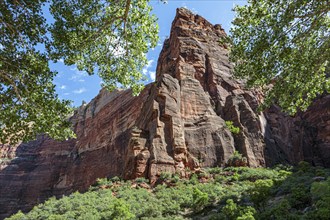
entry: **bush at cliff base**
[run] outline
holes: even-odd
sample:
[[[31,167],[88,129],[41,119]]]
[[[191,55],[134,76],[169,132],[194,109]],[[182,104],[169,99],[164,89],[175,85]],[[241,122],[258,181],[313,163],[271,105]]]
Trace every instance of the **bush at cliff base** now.
[[[190,175],[190,179],[178,179],[176,175],[170,175],[161,183],[153,188],[148,185],[146,179],[140,178],[136,181],[123,181],[118,178],[110,179],[100,179],[88,192],[82,193],[77,192],[59,199],[51,198],[42,204],[37,205],[28,213],[19,212],[7,219],[62,219],[198,219],[202,218],[211,219],[325,219],[329,219],[330,213],[330,170],[319,167],[313,167],[303,161],[296,167],[278,166],[272,169],[266,168],[233,167],[221,168],[217,167],[205,169],[203,173]]]

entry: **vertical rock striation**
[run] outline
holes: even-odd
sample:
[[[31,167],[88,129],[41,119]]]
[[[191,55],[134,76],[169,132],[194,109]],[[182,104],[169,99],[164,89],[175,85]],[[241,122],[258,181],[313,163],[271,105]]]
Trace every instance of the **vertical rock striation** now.
[[[223,166],[236,149],[247,157],[249,166],[265,166],[263,151],[265,147],[262,128],[265,121],[263,114],[258,114],[256,110],[258,103],[258,93],[244,89],[243,83],[233,79],[231,73],[232,67],[228,58],[228,51],[225,46],[219,43],[219,39],[227,35],[219,24],[214,26],[200,16],[194,14],[183,8],[179,8],[172,25],[170,38],[165,41],[158,62],[156,83],[152,85],[150,94],[136,123],[136,129],[128,147],[127,162],[125,172],[126,178],[134,178],[142,176],[149,178],[153,183],[161,172],[177,172],[184,175],[185,168],[196,169],[200,167]],[[233,121],[235,126],[239,127],[241,132],[234,136],[225,125],[225,121]]]

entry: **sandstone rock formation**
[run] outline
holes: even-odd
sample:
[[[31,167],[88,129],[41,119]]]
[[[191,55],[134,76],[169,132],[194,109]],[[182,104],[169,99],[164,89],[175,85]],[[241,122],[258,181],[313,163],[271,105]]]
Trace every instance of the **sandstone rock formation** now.
[[[256,92],[245,90],[243,84],[233,79],[231,73],[231,66],[228,59],[228,52],[224,45],[219,45],[219,39],[226,35],[219,25],[214,26],[203,18],[184,9],[179,9],[172,25],[170,38],[165,41],[158,62],[156,83],[152,85],[149,96],[137,121],[135,130],[128,147],[128,157],[125,172],[126,178],[133,178],[142,176],[147,177],[153,182],[161,172],[177,172],[183,174],[186,168],[193,169],[211,166],[223,166],[236,149],[241,152],[247,157],[250,166],[265,166],[264,155],[263,126],[260,121],[265,122],[264,114],[258,114],[256,110],[258,103]],[[225,125],[226,120],[233,121],[235,126],[240,127],[241,131],[238,135],[233,135]]]
[[[124,157],[130,136],[130,130],[133,126],[148,95],[150,86],[147,86],[143,92],[137,97],[133,97],[130,91],[117,91],[110,93],[105,90],[101,90],[100,94],[87,105],[81,106],[76,112],[72,119],[77,138],[62,142],[55,141],[45,136],[40,136],[37,140],[22,144],[16,149],[16,157],[8,164],[0,170],[0,220],[12,213],[19,210],[27,211],[37,204],[52,196],[61,196],[78,190],[83,191],[87,190],[91,184],[95,183],[97,178],[117,175],[120,176],[123,170]]]
[[[282,113],[278,107],[273,106],[265,112],[267,120],[265,137],[266,143],[265,159],[268,163],[266,165],[270,166],[279,163],[296,164],[303,160],[308,162],[316,166],[321,166],[330,167],[330,94],[324,94],[317,99],[308,109],[306,112],[300,112],[294,117],[290,117]]]
[[[219,43],[219,39],[226,35],[220,25],[213,25],[201,17],[181,7],[173,21],[170,38],[165,41],[158,61],[156,82],[147,86],[139,96],[133,97],[129,90],[110,93],[104,90],[88,104],[80,107],[71,120],[78,138],[62,142],[55,141],[45,136],[40,136],[37,141],[21,144],[13,156],[13,149],[8,146],[0,151],[0,157],[14,158],[10,163],[6,162],[0,169],[0,219],[20,209],[27,211],[37,203],[41,202],[51,196],[60,196],[77,190],[84,191],[100,177],[120,176],[126,178],[147,177],[153,184],[162,172],[177,172],[184,176],[187,169],[196,171],[202,167],[223,166],[234,152],[238,151],[246,157],[248,165],[253,167],[271,165],[281,162],[294,163],[304,160],[320,165],[330,166],[330,95],[325,95],[316,101],[307,112],[301,113],[296,117],[287,116],[274,106],[265,112],[258,113],[257,107],[263,96],[259,91],[244,89],[244,83],[234,79],[231,74],[232,67],[229,61],[226,46]],[[241,130],[238,134],[232,134],[224,121],[230,121]]]

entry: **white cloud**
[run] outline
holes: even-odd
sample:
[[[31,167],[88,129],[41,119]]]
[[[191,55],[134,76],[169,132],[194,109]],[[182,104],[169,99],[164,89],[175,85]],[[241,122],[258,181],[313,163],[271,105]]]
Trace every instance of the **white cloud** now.
[[[64,60],[63,59],[59,59],[60,64],[61,63],[64,63]]]
[[[196,15],[198,12],[195,8],[189,8],[186,3],[187,2],[183,2],[181,5],[181,7],[182,7],[189,10],[194,14]]]
[[[84,87],[77,90],[74,90],[73,93],[78,94],[80,94],[86,92],[86,89]]]
[[[151,67],[153,62],[155,61],[153,60],[148,60],[148,62],[146,66],[147,69]]]
[[[69,69],[72,71],[73,71],[75,72],[71,74],[73,74],[69,80],[76,82],[83,82],[86,80],[82,78],[84,78],[88,76],[88,74],[84,71],[80,71],[76,68],[78,67],[73,67]]]
[[[189,9],[191,10],[193,14],[198,14],[198,12],[195,8],[191,8],[193,9]]]
[[[62,90],[66,89],[66,86],[65,85],[61,85],[59,88]]]
[[[148,60],[148,62],[146,66],[144,67],[142,71],[143,75],[148,76],[153,82],[155,79],[155,71],[151,71],[149,70],[153,65],[154,60],[152,59],[150,60]]]
[[[156,76],[156,72],[154,71],[149,71],[149,74],[148,74],[151,80],[154,81],[155,81]]]
[[[66,96],[70,95],[70,93],[64,93],[65,97]]]

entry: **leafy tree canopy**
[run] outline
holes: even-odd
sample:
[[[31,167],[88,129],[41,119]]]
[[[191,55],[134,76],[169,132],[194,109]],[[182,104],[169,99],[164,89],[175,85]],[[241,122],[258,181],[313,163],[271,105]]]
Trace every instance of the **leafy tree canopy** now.
[[[230,30],[233,38],[231,56],[232,59],[235,63],[235,74],[240,77],[245,78],[250,86],[258,86],[262,87],[266,94],[265,104],[268,106],[273,103],[277,104],[290,114],[294,114],[299,110],[306,110],[314,98],[325,92],[330,92],[329,69],[330,47],[330,19],[329,15],[330,5],[328,0],[250,0],[248,5],[235,8],[237,15],[233,22],[234,27]]]
[[[82,0],[78,1],[68,0],[1,0],[0,5],[0,127],[0,143],[24,141],[34,139],[38,133],[46,133],[55,139],[63,139],[74,136],[67,119],[71,113],[69,106],[70,102],[66,100],[60,100],[55,92],[53,77],[58,73],[50,70],[48,63],[51,60],[55,62],[62,58],[67,65],[77,65],[78,70],[83,70],[91,75],[98,73],[103,80],[105,86],[111,89],[115,88],[117,81],[124,87],[130,87],[136,95],[142,88],[142,78],[141,70],[147,64],[146,53],[149,48],[156,46],[158,39],[158,27],[155,16],[150,14],[152,9],[148,4],[148,0]],[[42,8],[49,7],[55,21],[51,24],[47,24]],[[37,50],[36,46],[44,45],[44,50]]]

